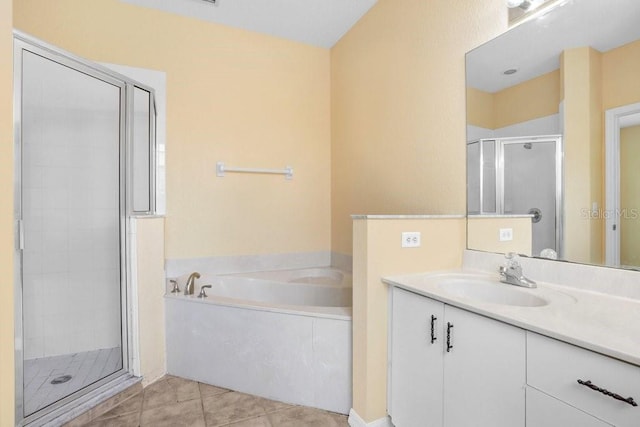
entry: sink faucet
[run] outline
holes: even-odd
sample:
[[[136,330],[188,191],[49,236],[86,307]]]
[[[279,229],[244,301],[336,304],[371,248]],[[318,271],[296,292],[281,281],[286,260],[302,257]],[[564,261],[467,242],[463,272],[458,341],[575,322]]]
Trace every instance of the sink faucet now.
[[[194,272],[189,276],[184,289],[184,295],[192,295],[194,294],[195,284],[195,279],[199,278],[201,277],[199,273],[198,272]]]
[[[518,254],[511,252],[504,255],[507,261],[506,265],[500,266],[499,271],[501,278],[500,282],[504,283],[519,286],[530,288],[536,288],[537,286],[536,282],[524,276],[522,272],[522,268],[518,260]]]

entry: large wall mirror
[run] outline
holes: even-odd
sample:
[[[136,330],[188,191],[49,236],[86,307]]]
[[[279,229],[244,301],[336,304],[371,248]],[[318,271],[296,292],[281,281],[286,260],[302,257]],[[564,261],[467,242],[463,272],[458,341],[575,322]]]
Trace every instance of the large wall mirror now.
[[[557,1],[548,9],[467,54],[466,58],[467,98],[467,150],[468,248],[496,252],[512,251],[531,256],[618,267],[640,269],[640,0],[568,0]]]

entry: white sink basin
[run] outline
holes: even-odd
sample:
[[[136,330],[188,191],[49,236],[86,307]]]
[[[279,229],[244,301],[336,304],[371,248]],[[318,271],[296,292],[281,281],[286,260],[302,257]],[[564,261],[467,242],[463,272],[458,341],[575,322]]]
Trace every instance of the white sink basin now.
[[[536,289],[530,291],[495,281],[472,278],[448,278],[440,280],[439,287],[444,291],[452,296],[496,304],[524,307],[538,307],[548,305],[550,302],[534,294]]]

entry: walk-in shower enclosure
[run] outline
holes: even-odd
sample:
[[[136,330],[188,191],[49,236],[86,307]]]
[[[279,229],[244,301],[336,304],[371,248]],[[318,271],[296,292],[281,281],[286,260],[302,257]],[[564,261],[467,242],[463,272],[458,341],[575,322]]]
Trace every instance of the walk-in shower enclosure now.
[[[128,284],[127,217],[133,214],[152,214],[154,210],[155,158],[155,122],[153,89],[17,32],[14,36],[15,87],[14,92],[15,141],[16,299],[16,418],[19,425],[41,423],[70,408],[88,394],[129,374],[131,354],[130,320],[127,315],[131,297]]]
[[[562,139],[559,135],[483,139],[467,142],[467,174],[468,214],[473,215],[532,215],[532,256],[539,256],[543,249],[552,249],[562,256]]]

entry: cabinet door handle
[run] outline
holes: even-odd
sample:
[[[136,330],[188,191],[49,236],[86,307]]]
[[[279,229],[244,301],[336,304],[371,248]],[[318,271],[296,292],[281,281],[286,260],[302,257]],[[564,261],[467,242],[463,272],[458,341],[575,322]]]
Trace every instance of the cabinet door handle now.
[[[431,343],[433,344],[437,339],[435,332],[435,323],[437,319],[437,317],[433,315],[431,315],[431,325],[430,323],[431,331]]]
[[[613,398],[627,403],[635,407],[639,406],[632,397],[625,398],[620,395],[599,387],[591,382],[590,380],[584,381],[578,378],[577,382],[581,385],[583,385],[595,391],[597,391],[605,395],[609,396]]]
[[[451,344],[451,329],[452,329],[454,325],[452,323],[448,322],[447,323],[447,328],[446,347],[446,351],[449,352],[450,352],[453,347]]]

